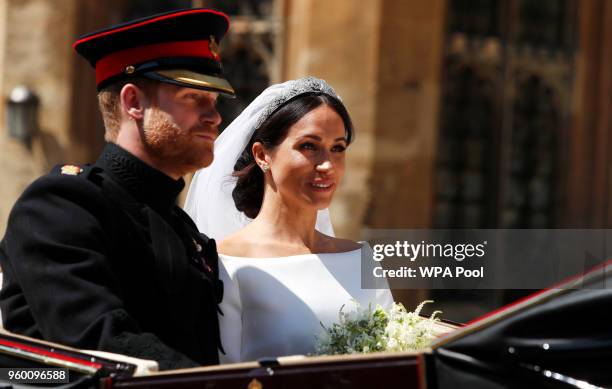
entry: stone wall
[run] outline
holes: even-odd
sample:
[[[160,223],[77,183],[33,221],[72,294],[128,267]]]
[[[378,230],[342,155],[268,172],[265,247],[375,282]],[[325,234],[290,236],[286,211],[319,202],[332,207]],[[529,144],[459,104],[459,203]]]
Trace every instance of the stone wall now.
[[[74,35],[73,24],[76,0],[9,0],[2,2],[3,9],[0,13],[3,23],[0,65],[2,76],[0,80],[0,89],[2,100],[0,107],[0,165],[2,169],[1,175],[3,183],[0,187],[0,234],[4,232],[6,220],[11,207],[24,188],[35,178],[56,163],[64,159],[63,151],[69,142],[66,130],[70,125],[71,97],[70,83],[72,67],[69,58],[73,55],[70,45]],[[11,90],[18,85],[24,85],[31,89],[40,99],[40,112],[39,116],[40,132],[33,140],[32,144],[29,148],[14,139],[9,138],[5,122],[5,101]]]
[[[58,163],[83,163],[93,161],[103,145],[103,128],[97,107],[95,85],[95,74],[87,62],[74,53],[71,45],[79,35],[118,22],[125,0],[110,0],[103,2],[95,0],[6,0],[0,2],[0,90],[3,101],[0,108],[0,163],[2,167],[0,191],[0,237],[4,232],[9,212],[17,198],[29,183]],[[18,85],[25,85],[38,96],[40,101],[39,120],[40,132],[35,135],[29,147],[9,137],[5,122],[5,101],[11,90]]]
[[[437,144],[439,99],[442,51],[444,39],[444,2],[440,0],[427,2],[417,1],[388,1],[383,3],[377,83],[376,108],[376,125],[374,142],[374,157],[369,187],[375,193],[368,205],[368,213],[363,223],[368,228],[426,228],[431,226],[433,209],[433,183]]]

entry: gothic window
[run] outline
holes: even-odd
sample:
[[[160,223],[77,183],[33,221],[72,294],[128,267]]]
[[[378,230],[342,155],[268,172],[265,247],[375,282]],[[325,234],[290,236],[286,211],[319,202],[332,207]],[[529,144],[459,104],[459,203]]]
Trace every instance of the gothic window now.
[[[437,169],[435,226],[441,228],[482,228],[489,227],[524,228],[543,228],[555,226],[559,180],[557,173],[561,167],[571,92],[576,0],[450,0],[443,74],[443,83]]]
[[[509,146],[510,158],[503,175],[507,178],[507,186],[501,222],[504,227],[513,228],[551,228],[554,223],[554,206],[556,202],[554,192],[557,182],[554,168],[557,164],[559,139],[562,135],[561,128],[561,109],[557,93],[552,85],[547,85],[544,79],[531,73],[523,80],[517,80],[518,94],[512,102],[513,121],[511,138]]]
[[[445,51],[443,65],[439,135],[434,226],[439,228],[554,228],[558,210],[559,174],[563,160],[572,81],[572,65],[574,61],[575,0],[449,0]],[[457,320],[467,320],[532,291],[506,291],[497,293],[485,290],[433,290],[431,296],[441,309]]]
[[[493,168],[489,162],[494,156],[490,146],[493,142],[496,114],[495,96],[497,79],[491,75],[494,65],[487,73],[483,67],[463,61],[457,56],[450,56],[446,62],[448,74],[448,83],[443,95],[444,113],[440,120],[440,138],[437,183],[437,225],[446,227],[475,226],[486,224],[491,217],[489,213],[494,204],[489,204],[492,194],[486,190],[492,186]]]

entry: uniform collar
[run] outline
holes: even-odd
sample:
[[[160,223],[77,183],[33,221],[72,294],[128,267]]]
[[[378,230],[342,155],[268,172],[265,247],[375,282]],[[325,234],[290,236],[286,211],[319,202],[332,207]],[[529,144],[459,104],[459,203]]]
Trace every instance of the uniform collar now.
[[[152,167],[116,144],[108,143],[105,147],[101,155],[96,164],[111,176],[114,181],[132,194],[136,199],[144,202],[158,209],[168,209],[176,204],[176,198],[185,186],[184,179],[175,180],[158,170]]]

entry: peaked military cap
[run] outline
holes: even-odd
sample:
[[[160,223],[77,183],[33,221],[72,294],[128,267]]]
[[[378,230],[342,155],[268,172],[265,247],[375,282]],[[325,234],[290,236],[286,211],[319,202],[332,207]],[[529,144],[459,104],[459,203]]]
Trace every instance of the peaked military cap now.
[[[73,48],[95,68],[97,89],[100,90],[114,82],[139,76],[157,80],[182,86],[219,92],[234,97],[234,90],[224,76],[217,46],[229,28],[229,17],[223,13],[208,9],[199,8],[174,11],[128,22],[82,36],[73,44]]]

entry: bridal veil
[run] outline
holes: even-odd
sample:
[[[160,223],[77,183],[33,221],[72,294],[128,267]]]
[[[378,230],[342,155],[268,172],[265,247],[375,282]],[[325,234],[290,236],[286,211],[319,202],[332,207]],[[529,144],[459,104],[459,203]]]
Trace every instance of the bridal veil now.
[[[235,164],[242,152],[249,142],[255,130],[272,114],[281,106],[296,96],[311,93],[324,93],[340,100],[340,98],[331,87],[323,80],[312,77],[308,77],[273,85],[264,90],[222,133],[215,142],[214,149],[214,160],[210,166],[196,172],[191,183],[184,208],[196,223],[200,231],[212,238],[219,240],[242,228],[252,220],[236,209],[232,196],[232,192],[236,184],[236,178],[232,176]],[[317,218],[316,229],[328,235],[334,236],[328,209],[319,211]]]

